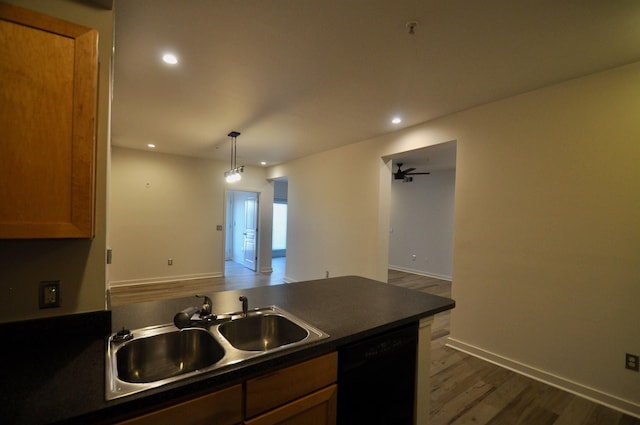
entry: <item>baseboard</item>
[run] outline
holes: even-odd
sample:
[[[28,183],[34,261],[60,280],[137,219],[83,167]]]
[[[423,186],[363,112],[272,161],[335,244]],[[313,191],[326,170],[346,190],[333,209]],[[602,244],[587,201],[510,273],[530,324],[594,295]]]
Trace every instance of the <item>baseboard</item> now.
[[[260,273],[271,273],[273,272],[273,268],[271,267],[266,267],[268,268],[264,268],[260,270]]]
[[[296,282],[298,281],[287,276],[284,276],[284,283],[291,283]]]
[[[388,265],[388,269],[419,275],[429,277],[445,280],[451,282],[453,278],[450,276],[442,275],[431,273],[419,270],[412,269],[399,266]]]
[[[163,283],[177,281],[185,281],[203,279],[214,278],[218,278],[223,277],[223,273],[208,273],[206,274],[199,274],[183,275],[160,277],[137,279],[130,280],[112,281],[109,282],[109,287],[128,286],[132,286],[149,284],[156,283]]]
[[[564,378],[487,351],[480,348],[449,337],[446,345],[449,347],[489,362],[504,368],[552,386],[621,412],[635,417],[640,418],[640,404],[608,394],[598,390]]]

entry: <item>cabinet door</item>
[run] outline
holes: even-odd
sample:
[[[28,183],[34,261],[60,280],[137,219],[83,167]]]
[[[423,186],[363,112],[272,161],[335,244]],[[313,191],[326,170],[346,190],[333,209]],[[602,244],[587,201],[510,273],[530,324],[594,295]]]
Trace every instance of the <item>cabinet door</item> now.
[[[232,425],[241,423],[242,385],[237,385],[232,387],[169,407],[119,423],[117,425],[153,425],[168,424],[191,425]]]
[[[94,198],[95,127],[97,101],[97,31],[89,28],[0,2],[0,135],[0,238],[89,238],[93,236]]]
[[[289,402],[297,398],[311,393],[336,382],[337,378],[337,353],[334,352],[264,375],[246,382],[246,417],[251,418],[273,408]]]
[[[245,421],[245,425],[334,425],[336,422],[336,413],[337,387],[335,384],[324,389],[311,394],[281,407],[268,412],[251,420]]]

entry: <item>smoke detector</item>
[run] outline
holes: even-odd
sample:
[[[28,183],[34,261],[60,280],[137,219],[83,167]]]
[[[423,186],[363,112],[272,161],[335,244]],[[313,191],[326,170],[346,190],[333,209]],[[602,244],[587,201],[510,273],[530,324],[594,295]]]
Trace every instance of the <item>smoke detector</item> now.
[[[409,35],[414,35],[417,27],[418,26],[418,22],[414,20],[410,21],[407,21],[405,25]]]

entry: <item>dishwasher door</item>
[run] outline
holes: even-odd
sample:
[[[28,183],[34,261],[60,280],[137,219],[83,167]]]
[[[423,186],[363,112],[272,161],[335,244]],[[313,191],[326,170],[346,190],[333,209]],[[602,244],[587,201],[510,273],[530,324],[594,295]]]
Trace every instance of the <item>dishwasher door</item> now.
[[[338,350],[339,357],[338,366],[339,373],[338,379],[337,425],[365,424],[370,425],[413,425],[414,415],[416,376],[416,360],[418,329],[417,323],[393,330],[383,334],[348,345]]]

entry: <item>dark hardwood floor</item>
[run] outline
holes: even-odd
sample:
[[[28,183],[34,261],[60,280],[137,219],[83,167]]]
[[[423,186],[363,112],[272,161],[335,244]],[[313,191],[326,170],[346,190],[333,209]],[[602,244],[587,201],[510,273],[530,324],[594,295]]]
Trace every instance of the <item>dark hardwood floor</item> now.
[[[431,425],[640,425],[640,420],[539,382],[452,349],[445,345],[449,331],[450,311],[435,316],[432,335],[431,372]],[[177,282],[110,288],[110,299],[113,306],[158,299],[181,297],[202,293],[207,293],[284,283],[284,259],[274,260],[273,273],[256,273],[233,263],[227,264],[226,277]],[[391,284],[446,297],[451,297],[451,283],[447,281],[393,270],[389,270],[388,279]]]
[[[271,273],[257,273],[233,261],[227,261],[225,265],[225,277],[197,279],[149,284],[142,284],[112,287],[109,291],[110,306],[115,306],[161,299],[185,297],[197,294],[206,294],[228,290],[235,290],[261,286],[275,285],[284,283],[286,259],[282,257],[273,259]]]
[[[468,424],[485,425],[640,425],[640,420],[529,378],[450,348],[445,345],[448,334],[450,311],[435,316],[432,338],[431,390],[431,425],[464,425]],[[447,281],[389,270],[389,283],[441,296],[451,297],[451,283]]]

